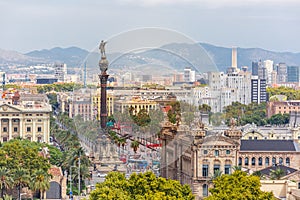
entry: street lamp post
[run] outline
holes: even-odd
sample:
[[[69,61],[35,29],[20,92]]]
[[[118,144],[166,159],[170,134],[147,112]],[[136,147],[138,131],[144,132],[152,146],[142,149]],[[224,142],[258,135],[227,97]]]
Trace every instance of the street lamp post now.
[[[81,152],[79,152],[79,156],[78,169],[78,194],[79,196],[81,192],[80,188],[81,190],[81,186],[80,173],[80,167],[81,161],[80,160],[81,156]]]
[[[70,166],[70,188],[69,193],[70,195],[70,199],[73,199],[72,184],[72,167],[77,167],[75,166]]]

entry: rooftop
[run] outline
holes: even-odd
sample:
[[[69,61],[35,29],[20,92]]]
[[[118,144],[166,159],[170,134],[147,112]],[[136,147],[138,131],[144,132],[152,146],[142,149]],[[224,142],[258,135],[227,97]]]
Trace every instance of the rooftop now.
[[[290,151],[297,151],[297,148],[295,142],[292,140],[241,140],[240,152],[241,151]]]

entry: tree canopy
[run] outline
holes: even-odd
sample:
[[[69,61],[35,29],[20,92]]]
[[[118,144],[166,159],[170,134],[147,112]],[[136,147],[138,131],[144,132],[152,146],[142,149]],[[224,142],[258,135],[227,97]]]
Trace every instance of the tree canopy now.
[[[267,90],[268,94],[269,92],[269,96],[280,95],[286,95],[288,100],[300,100],[300,90],[298,90],[288,87],[281,86],[281,87],[274,88],[268,87]]]
[[[117,172],[111,172],[106,176],[106,180],[102,183],[98,183],[95,190],[90,194],[90,200],[148,200],[165,200],[170,199],[189,200],[193,200],[194,197],[190,188],[188,185],[181,185],[178,181],[172,180],[168,180],[164,178],[158,177],[158,178],[151,172],[142,173],[136,174],[132,174],[129,179],[126,179],[124,174]]]
[[[209,197],[205,198],[205,200],[238,200],[242,199],[247,200],[275,200],[274,195],[270,192],[264,192],[260,190],[260,180],[258,176],[251,175],[247,175],[246,173],[239,170],[235,170],[233,174],[224,174],[213,181],[214,187],[209,190],[211,194]]]

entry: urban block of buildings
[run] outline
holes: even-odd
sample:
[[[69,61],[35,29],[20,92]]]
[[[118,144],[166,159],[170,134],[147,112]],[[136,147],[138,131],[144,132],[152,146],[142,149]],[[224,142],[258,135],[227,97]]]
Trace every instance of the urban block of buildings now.
[[[0,100],[0,141],[5,142],[11,139],[18,138],[23,138],[32,141],[49,143],[50,133],[50,116],[52,112],[52,108],[48,101],[47,95],[43,94],[32,94],[20,93],[17,91],[12,90],[9,92],[3,93],[2,97]]]

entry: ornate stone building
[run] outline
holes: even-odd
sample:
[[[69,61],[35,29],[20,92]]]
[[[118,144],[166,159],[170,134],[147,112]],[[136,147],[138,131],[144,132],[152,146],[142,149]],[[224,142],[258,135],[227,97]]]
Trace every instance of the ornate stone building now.
[[[231,127],[222,132],[212,132],[207,130],[203,123],[195,121],[193,125],[189,127],[182,124],[174,125],[166,120],[163,124],[161,133],[162,145],[161,175],[166,178],[178,180],[183,184],[189,184],[194,194],[200,199],[209,195],[209,188],[212,187],[212,179],[221,174],[231,174],[235,166],[241,166],[243,170],[248,171],[249,173],[263,169],[270,166],[284,165],[299,170],[300,159],[299,143],[295,140],[242,140],[242,132],[235,127],[234,121],[231,122]]]
[[[49,104],[48,99],[46,95],[36,94],[20,94],[17,92],[10,94],[8,94],[0,99],[0,142],[5,142],[11,139],[20,137],[27,139],[31,141],[44,142],[49,143],[50,127],[50,115],[52,111],[51,105]]]

